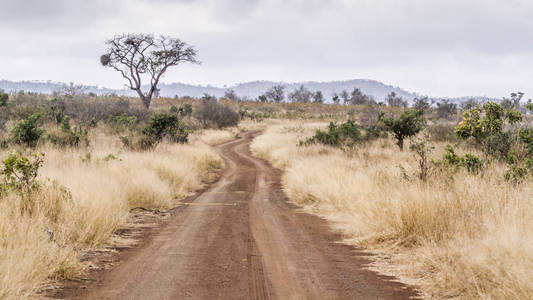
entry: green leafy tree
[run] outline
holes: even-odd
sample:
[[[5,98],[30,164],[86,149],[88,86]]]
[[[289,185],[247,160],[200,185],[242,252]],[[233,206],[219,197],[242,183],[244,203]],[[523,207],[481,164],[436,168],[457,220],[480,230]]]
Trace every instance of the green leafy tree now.
[[[15,125],[11,132],[12,141],[17,144],[24,145],[30,147],[35,147],[41,137],[44,133],[44,130],[40,128],[38,123],[41,117],[41,114],[33,114],[27,118],[20,121]]]
[[[481,108],[479,105],[467,111],[463,115],[463,119],[454,130],[456,134],[459,138],[464,139],[473,138],[478,144],[483,146],[483,151],[488,154],[493,154],[494,146],[501,147],[500,143],[504,140],[509,140],[509,138],[501,139],[506,136],[510,136],[512,132],[503,132],[504,124],[506,123],[512,126],[522,121],[522,114],[515,109],[506,109],[500,104],[493,102],[487,102]],[[503,154],[507,154],[506,150]],[[511,141],[506,142],[510,143]]]
[[[401,151],[403,151],[404,139],[415,135],[422,131],[426,126],[426,120],[424,116],[424,112],[421,110],[407,109],[398,117],[384,117],[382,113],[380,116],[381,121],[384,123],[386,130],[392,133]]]
[[[0,107],[6,107],[8,103],[9,95],[0,91]]]
[[[335,93],[332,98],[333,103],[335,104],[339,104],[341,99],[338,94]]]

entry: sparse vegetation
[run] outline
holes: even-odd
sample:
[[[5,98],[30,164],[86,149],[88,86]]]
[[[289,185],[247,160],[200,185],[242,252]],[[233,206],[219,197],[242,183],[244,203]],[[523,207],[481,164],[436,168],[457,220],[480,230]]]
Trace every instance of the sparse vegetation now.
[[[0,290],[8,297],[26,296],[39,289],[48,278],[75,278],[87,268],[78,258],[83,250],[102,245],[127,219],[129,209],[137,206],[160,209],[170,207],[174,199],[183,197],[200,186],[222,163],[207,145],[232,140],[240,131],[234,127],[244,118],[247,128],[267,128],[266,133],[255,140],[252,146],[254,153],[286,171],[282,183],[292,201],[330,220],[358,245],[386,253],[390,259],[376,262],[375,268],[391,271],[407,282],[416,282],[427,294],[435,297],[492,298],[528,298],[533,292],[528,278],[533,278],[529,265],[517,263],[531,260],[528,244],[533,208],[529,200],[532,167],[533,131],[529,128],[530,118],[521,106],[507,108],[492,101],[465,110],[461,123],[456,109],[440,115],[438,104],[432,106],[427,98],[421,98],[414,104],[418,109],[407,109],[391,98],[391,105],[378,104],[356,92],[339,95],[337,99],[349,99],[344,105],[320,103],[313,92],[307,101],[284,103],[268,96],[264,102],[220,99],[207,95],[200,99],[153,99],[150,112],[134,99],[111,97],[12,95],[6,105],[5,139],[0,154],[5,159],[0,206],[0,218],[18,222],[0,222],[0,246],[7,250],[0,252],[0,265],[17,271],[8,275],[0,270]],[[33,267],[15,268],[15,259]],[[524,239],[512,238],[518,231]],[[400,152],[394,144],[409,151]]]
[[[506,162],[494,161],[488,164],[479,156],[483,150],[465,142],[455,146],[447,146],[445,142],[430,142],[419,138],[409,141],[411,151],[399,152],[390,139],[378,139],[366,144],[356,152],[349,153],[319,144],[299,148],[295,142],[313,136],[315,129],[328,126],[323,123],[284,122],[270,126],[263,135],[255,139],[251,147],[254,153],[284,170],[283,186],[291,200],[311,212],[331,220],[333,227],[343,232],[348,242],[384,253],[388,259],[377,259],[372,268],[394,274],[407,282],[416,283],[428,298],[491,299],[529,299],[533,294],[530,243],[532,237],[533,203],[529,196],[532,184],[514,184],[503,177],[508,171]],[[511,169],[510,178],[522,176],[523,170]],[[525,176],[522,181],[531,182]]]
[[[119,227],[128,222],[129,209],[140,206],[150,209],[166,209],[211,179],[213,173],[222,167],[222,161],[204,142],[203,132],[199,132],[195,141],[187,143],[189,133],[199,125],[191,116],[193,108],[191,103],[176,101],[177,112],[173,112],[167,104],[153,112],[145,110],[129,99],[106,98],[75,95],[71,97],[19,94],[11,98],[3,109],[8,122],[5,129],[8,136],[0,150],[1,163],[0,200],[0,299],[20,299],[32,297],[49,280],[76,278],[87,270],[87,263],[80,261],[81,256],[86,250],[103,245]],[[144,136],[150,139],[150,151],[131,151],[120,144],[120,136]],[[226,132],[211,131],[210,136],[221,135],[228,139],[235,138],[234,134],[226,137]]]

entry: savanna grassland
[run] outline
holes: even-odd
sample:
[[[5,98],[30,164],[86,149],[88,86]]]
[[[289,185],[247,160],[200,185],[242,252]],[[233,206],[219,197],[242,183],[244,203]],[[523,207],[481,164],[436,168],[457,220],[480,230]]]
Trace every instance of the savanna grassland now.
[[[529,105],[524,106],[513,99],[503,103],[467,103],[460,107],[447,101],[432,106],[424,99],[418,99],[413,108],[406,108],[403,103],[346,105],[317,103],[287,103],[217,100],[207,95],[203,98],[154,99],[150,110],[144,109],[137,99],[81,95],[41,95],[18,93],[9,96],[2,105],[0,139],[2,166],[0,197],[0,299],[34,298],[46,282],[75,278],[87,271],[87,263],[81,259],[85,251],[104,246],[120,227],[130,222],[132,208],[166,210],[216,177],[225,164],[210,145],[232,140],[244,130],[265,130],[251,143],[252,152],[283,171],[282,184],[289,199],[309,212],[323,217],[346,238],[344,242],[376,253],[372,269],[397,276],[404,282],[418,287],[426,298],[533,299],[533,206],[531,182],[533,171],[533,133]]]
[[[19,93],[11,96],[2,108],[2,121],[1,140],[2,176],[0,194],[0,299],[33,298],[46,282],[75,278],[87,271],[87,262],[81,262],[82,254],[91,249],[104,246],[118,229],[131,221],[131,210],[137,208],[162,210],[170,208],[179,201],[215,178],[217,172],[223,168],[223,161],[209,145],[233,139],[237,133],[237,113],[233,112],[234,123],[221,126],[208,115],[197,117],[192,116],[193,111],[199,111],[208,106],[200,104],[190,105],[192,101],[156,101],[155,109],[148,111],[139,106],[135,100],[110,97],[67,96],[63,95],[48,96]],[[213,108],[218,111],[222,108],[214,103]]]
[[[253,143],[251,148],[255,155],[265,159],[284,171],[283,184],[286,193],[293,202],[330,221],[333,227],[345,235],[345,243],[368,249],[379,256],[370,268],[398,276],[402,281],[418,286],[426,298],[493,299],[533,299],[533,206],[531,182],[531,143],[530,116],[525,108],[507,107],[494,103],[488,103],[463,109],[464,117],[456,110],[443,116],[433,109],[425,110],[424,117],[420,117],[420,130],[412,134],[401,151],[388,113],[364,126],[368,107],[357,107],[348,122],[329,125],[321,120],[309,121],[281,121],[273,123]],[[408,110],[394,110],[396,120],[401,120]],[[404,127],[413,126],[414,118],[403,123]]]

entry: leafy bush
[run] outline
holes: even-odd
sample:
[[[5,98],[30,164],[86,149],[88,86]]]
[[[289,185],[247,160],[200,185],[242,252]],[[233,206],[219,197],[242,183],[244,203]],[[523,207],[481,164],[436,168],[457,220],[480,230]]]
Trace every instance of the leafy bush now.
[[[124,147],[125,147],[131,150],[140,151],[144,151],[149,150],[154,148],[158,143],[153,137],[142,134],[137,135],[121,136],[120,139]]]
[[[398,118],[390,117],[386,118],[382,115],[380,115],[380,119],[384,124],[387,130],[393,134],[401,151],[403,149],[404,139],[413,136],[417,134],[425,128],[426,124],[426,120],[424,117],[424,112],[421,110],[406,109]]]
[[[179,107],[178,107],[174,105],[171,106],[170,111],[172,113],[177,114],[181,117],[184,117],[192,115],[192,105],[187,103],[186,103]]]
[[[30,191],[38,186],[36,180],[39,168],[41,167],[44,160],[44,154],[39,155],[35,154],[31,157],[31,160],[17,152],[12,152],[3,162],[3,168],[1,172],[3,179],[3,189],[14,189],[20,191],[26,192]]]
[[[138,122],[138,120],[136,116],[131,116],[124,113],[121,114],[116,116],[110,116],[108,120],[109,127],[110,127],[113,132],[118,133],[135,130],[134,129]]]
[[[179,119],[176,115],[169,114],[169,113],[164,112],[162,113],[155,113],[152,117],[149,123],[142,131],[143,135],[149,136],[153,138],[157,141],[161,141],[165,137],[173,142],[182,143],[186,143],[188,140],[188,133],[183,123]]]
[[[139,134],[134,134],[127,136],[121,136],[120,138],[124,146],[133,150],[140,150],[142,151],[152,149],[165,138],[172,142],[181,143],[186,143],[188,140],[188,136],[189,132],[186,130],[185,126],[176,115],[165,112],[160,113],[154,113],[147,126],[143,128]]]
[[[455,129],[456,135],[462,139],[473,139],[485,154],[495,157],[502,160],[506,159],[513,145],[517,140],[517,132],[513,130],[504,131],[503,128],[506,123],[512,126],[522,121],[522,117],[521,113],[514,109],[507,110],[501,105],[494,102],[487,102],[481,108],[479,105],[465,112],[463,116],[463,121],[460,122]]]
[[[9,95],[0,91],[0,107],[6,107],[8,103]]]
[[[196,118],[202,122],[205,127],[212,127],[221,128],[233,126],[237,126],[239,122],[239,114],[228,106],[221,104],[216,100],[209,97],[204,97],[201,101],[197,106],[193,114]]]
[[[418,166],[418,172],[417,176],[420,180],[426,182],[430,175],[431,175],[432,167],[430,163],[429,156],[434,147],[428,145],[427,140],[419,140],[414,142],[410,145],[410,149],[415,153],[415,158],[417,162]],[[405,175],[405,170],[404,173]]]
[[[337,147],[351,147],[358,143],[363,142],[363,136],[360,129],[359,125],[353,121],[350,120],[346,122],[338,125],[330,121],[327,131],[316,130],[315,135],[301,144],[313,144],[318,143],[330,146]]]
[[[42,115],[38,114],[34,114],[26,119],[19,121],[14,127],[11,132],[12,140],[14,143],[31,147],[35,147],[41,137],[44,133],[43,129],[39,128],[38,123]]]
[[[480,158],[475,155],[471,153],[467,153],[462,157],[456,154],[454,149],[451,145],[447,145],[443,157],[442,161],[434,162],[437,164],[442,164],[448,168],[450,168],[455,171],[465,168],[469,173],[474,174],[478,174],[482,170],[484,166],[484,162]]]
[[[529,158],[525,159],[520,159],[515,151],[511,151],[508,156],[507,161],[507,169],[504,175],[505,180],[509,181],[514,184],[518,184],[522,182],[528,175],[532,173],[533,165],[533,161]]]
[[[58,98],[53,98],[52,100],[48,101],[46,109],[47,115],[53,120],[57,123],[61,122],[65,116],[66,105],[64,101]]]
[[[61,147],[78,147],[82,141],[87,145],[89,144],[88,135],[88,130],[82,127],[83,126],[78,126],[72,129],[70,123],[70,116],[64,116],[61,122],[61,131],[57,133],[49,133],[47,137],[50,142],[55,145]]]

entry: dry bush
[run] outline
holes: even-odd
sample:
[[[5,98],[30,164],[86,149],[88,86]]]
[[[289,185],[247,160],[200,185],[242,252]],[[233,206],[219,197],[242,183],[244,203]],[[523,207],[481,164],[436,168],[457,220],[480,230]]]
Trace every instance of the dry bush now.
[[[481,174],[476,176],[460,170],[451,180],[448,174],[435,174],[426,183],[415,179],[408,181],[402,178],[399,165],[403,166],[408,173],[416,173],[413,155],[410,151],[398,152],[390,140],[378,140],[352,154],[322,146],[296,147],[298,140],[314,131],[310,125],[294,124],[272,126],[252,143],[253,152],[269,161],[275,166],[285,169],[283,185],[291,200],[303,206],[309,211],[320,215],[331,221],[335,228],[345,233],[348,242],[384,253],[390,259],[376,263],[377,270],[391,272],[407,282],[417,284],[427,297],[471,299],[533,299],[533,200],[530,195],[533,191],[530,184],[512,186],[502,178],[506,167],[497,163],[492,164]],[[437,144],[433,157],[441,157],[445,144]]]
[[[84,250],[101,245],[107,241],[116,229],[127,221],[130,209],[139,206],[158,209],[167,208],[200,187],[206,181],[211,179],[214,171],[222,168],[222,159],[208,146],[199,142],[192,144],[161,144],[151,152],[134,152],[124,151],[117,136],[108,136],[99,128],[91,133],[91,147],[84,149],[69,148],[64,149],[48,146],[44,146],[37,150],[45,152],[45,162],[40,172],[41,187],[31,198],[35,206],[31,213],[22,213],[20,195],[15,193],[3,195],[0,200],[0,299],[19,299],[32,296],[47,280],[58,278],[73,278],[84,271],[85,265],[79,261],[79,255]],[[7,156],[6,149],[0,156]]]
[[[238,125],[240,119],[240,115],[233,108],[228,105],[217,101],[216,99],[206,95],[201,101],[197,103],[193,110],[193,116],[203,123],[204,127],[221,128],[232,127]]]

